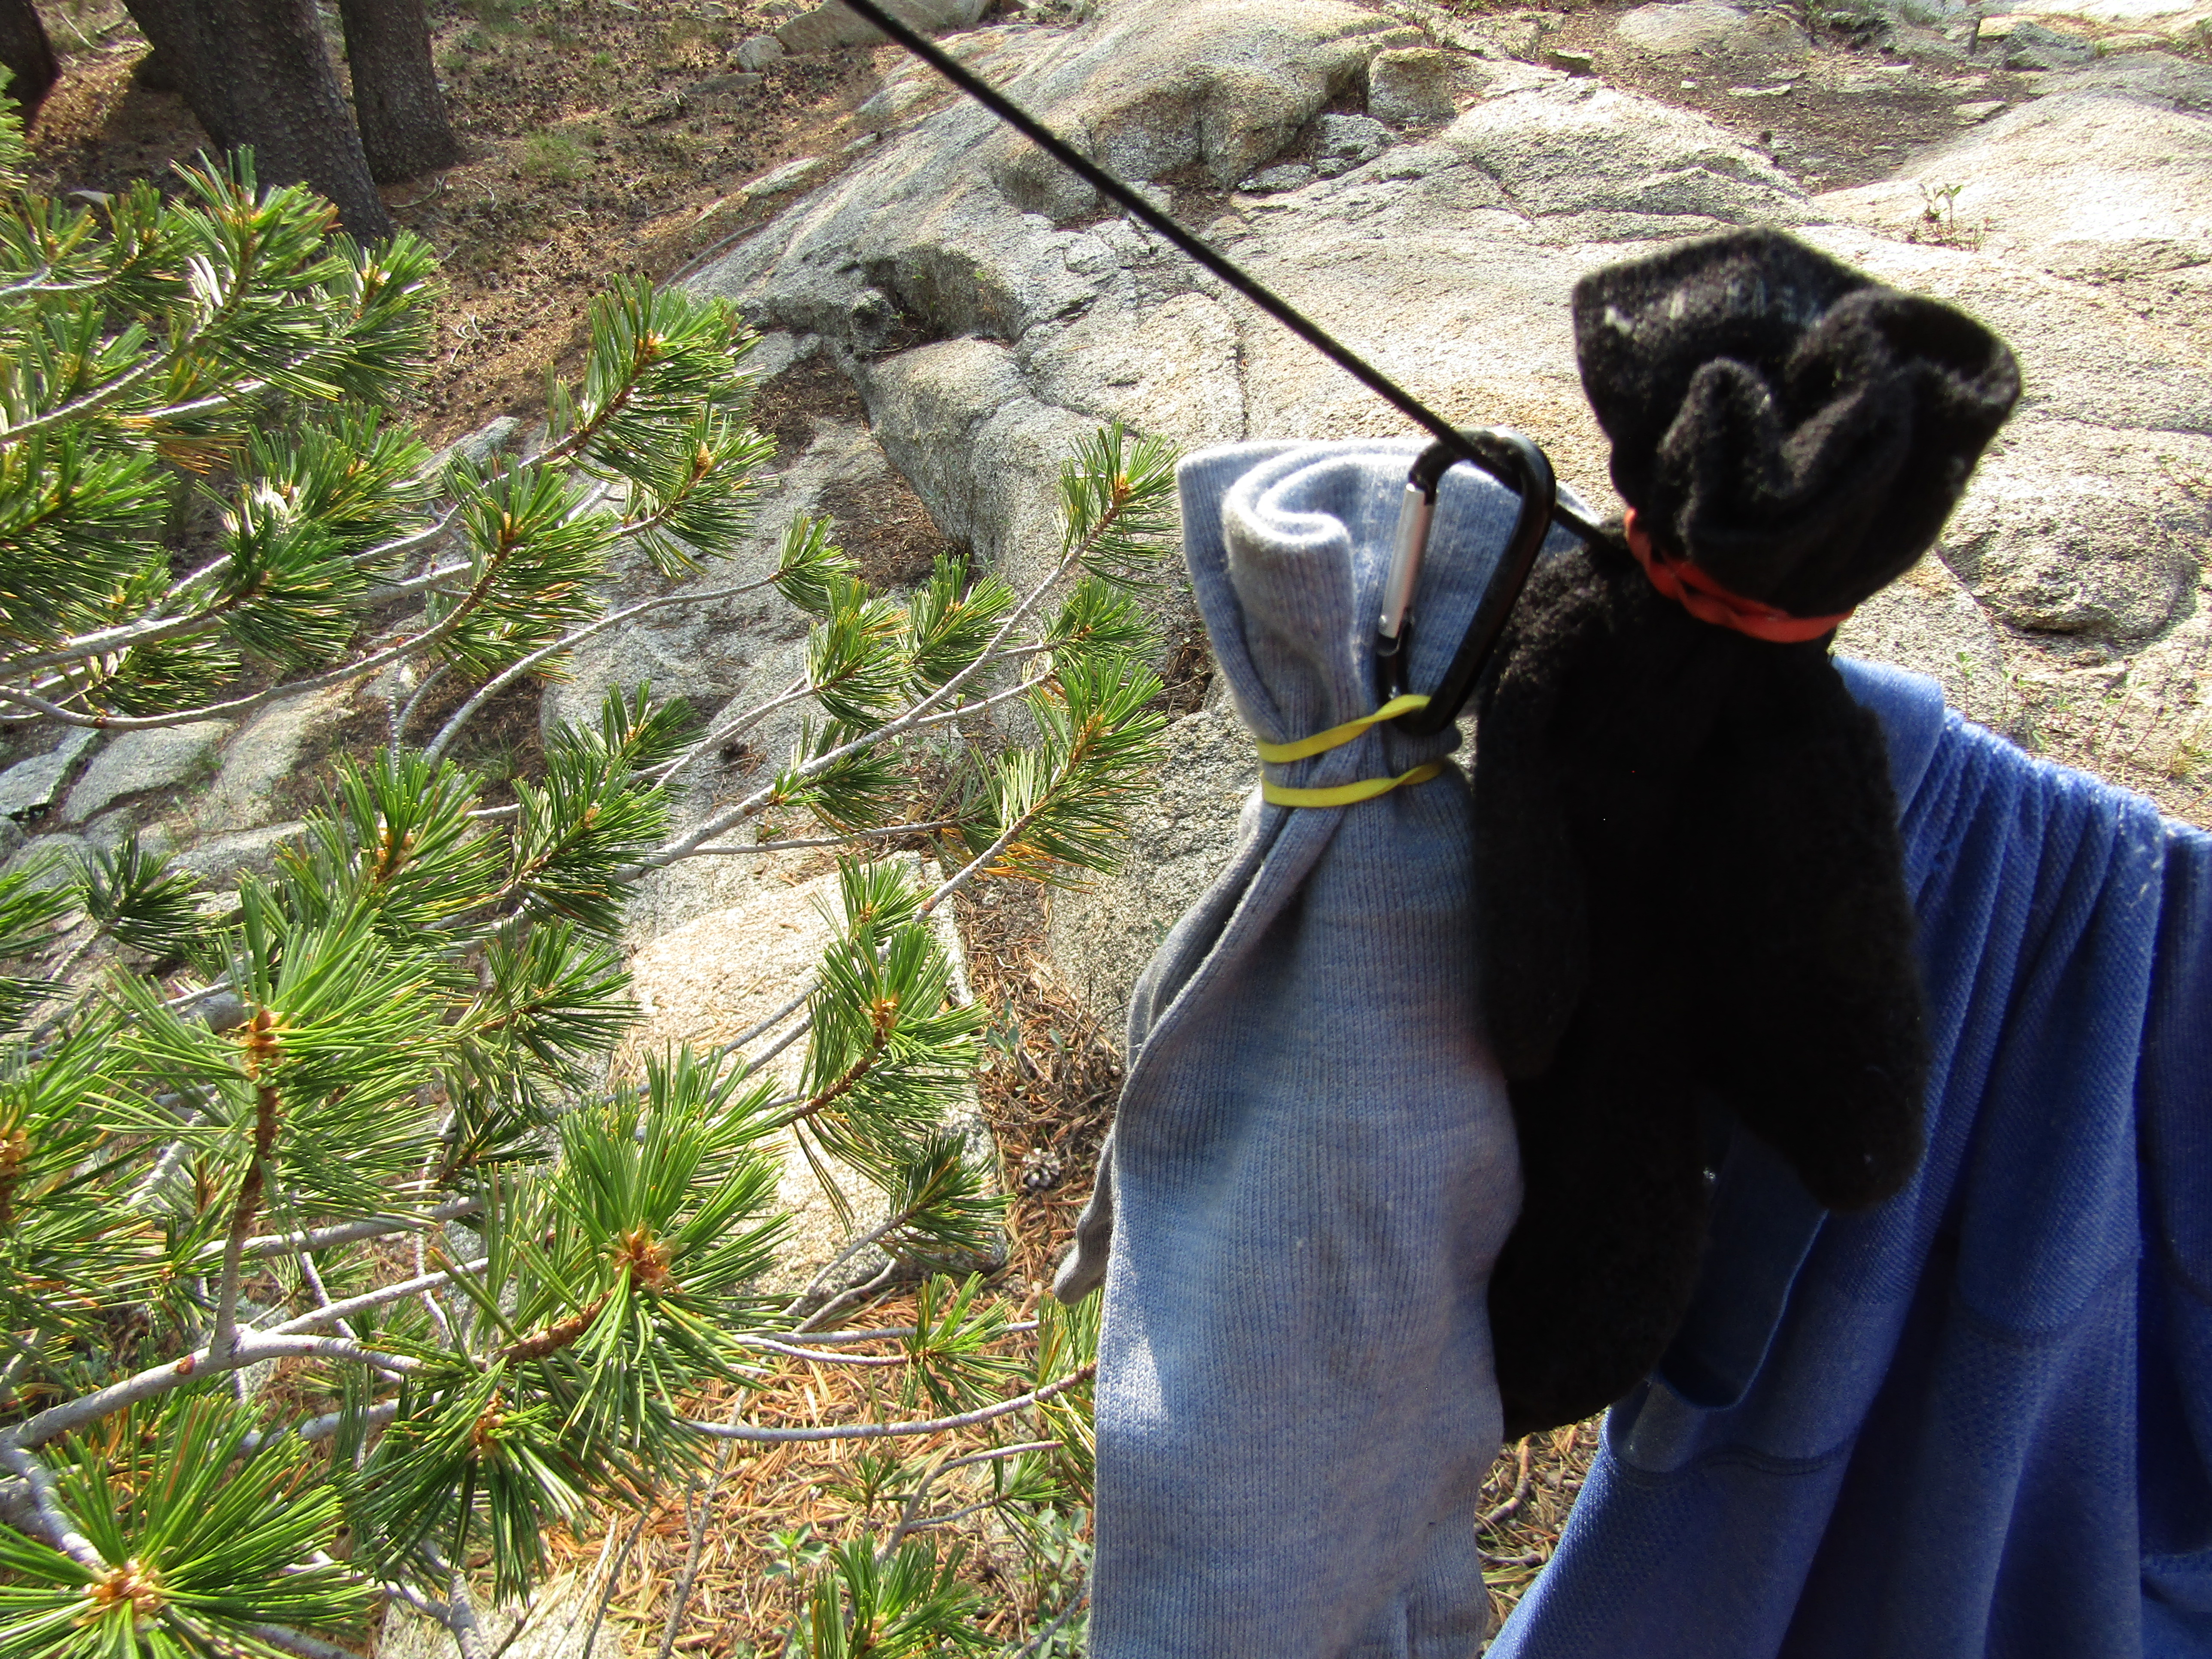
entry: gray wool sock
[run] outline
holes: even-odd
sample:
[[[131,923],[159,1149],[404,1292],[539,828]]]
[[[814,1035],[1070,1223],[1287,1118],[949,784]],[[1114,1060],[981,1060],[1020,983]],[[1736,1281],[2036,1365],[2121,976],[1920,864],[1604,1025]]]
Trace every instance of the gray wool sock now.
[[[1474,1528],[1480,1491],[1501,1434],[1485,1299],[1487,1276],[1517,1212],[1520,1181],[1506,1087],[1478,1024],[1468,784],[1449,763],[1437,778],[1344,808],[1256,807],[1231,866],[1170,933],[1132,996],[1128,1076],[1095,1195],[1056,1289],[1071,1301],[1103,1282],[1106,1297],[1097,1389],[1097,1480],[1090,1651],[1097,1659],[1458,1659],[1479,1650],[1488,1617]],[[1200,609],[1246,726],[1271,744],[1299,739],[1373,710],[1371,632],[1405,477],[1418,444],[1375,441],[1352,444],[1248,444],[1194,454],[1180,471],[1187,557]],[[1447,475],[1417,607],[1413,686],[1433,685],[1452,653],[1515,514],[1511,494],[1462,466]],[[1457,732],[1414,739],[1384,726],[1313,758],[1267,769],[1276,783],[1317,788],[1397,774],[1449,753]]]

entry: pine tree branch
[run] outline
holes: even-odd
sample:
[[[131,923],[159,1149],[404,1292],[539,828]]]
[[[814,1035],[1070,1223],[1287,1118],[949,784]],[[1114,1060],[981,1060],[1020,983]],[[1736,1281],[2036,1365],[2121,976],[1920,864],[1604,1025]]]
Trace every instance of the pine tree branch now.
[[[421,1300],[426,1312],[438,1332],[441,1341],[448,1346],[456,1346],[454,1330],[444,1306],[433,1288],[426,1287],[421,1292]],[[426,1261],[425,1236],[419,1231],[412,1237],[412,1253],[417,1277],[424,1277],[428,1272]],[[446,1131],[441,1129],[440,1139],[443,1140]]]
[[[0,426],[0,449],[40,434],[79,422],[119,400],[180,357],[206,331],[204,328],[186,338],[186,344],[149,356],[112,381],[72,402],[15,426]]]
[[[1033,687],[1024,684],[948,709],[921,715],[910,713],[838,746],[795,769],[793,776],[802,782],[822,773],[840,760],[894,738],[982,712],[1028,695]],[[777,785],[770,784],[635,863],[620,867],[616,880],[633,881],[653,870],[695,854],[702,845],[777,801]]]
[[[462,1567],[455,1566],[450,1569],[447,1628],[453,1632],[462,1659],[492,1659],[486,1648],[483,1631]]]
[[[1052,1439],[1000,1447],[949,1460],[943,1454],[924,1469],[896,1523],[876,1557],[878,1565],[887,1563],[904,1538],[915,1531],[947,1524],[995,1505],[1003,1499],[991,1499],[944,1516],[916,1519],[932,1486],[943,1475],[960,1468],[999,1461],[1022,1455],[1060,1449],[1061,1441]]]
[[[268,1170],[277,1133],[279,1098],[275,1086],[263,1082],[256,1086],[255,1128],[251,1158],[236,1200],[225,1249],[212,1335],[208,1347],[211,1358],[221,1358],[237,1345],[239,1334],[235,1315],[240,1291],[243,1250],[258,1216]],[[253,1017],[246,1052],[249,1067],[276,1042],[268,1035],[270,1024],[267,1010]]]
[[[506,686],[545,661],[608,628],[648,612],[679,605],[704,604],[753,592],[769,584],[768,578],[758,581],[696,593],[678,593],[653,599],[599,617],[519,660],[483,685],[451,717],[423,751],[427,760],[434,766],[467,721]]]
[[[845,1354],[785,1343],[772,1338],[755,1335],[736,1339],[744,1346],[816,1363],[823,1363],[878,1368],[906,1365],[909,1362],[905,1355],[860,1355]]]
[[[443,1622],[453,1636],[463,1659],[489,1659],[477,1614],[466,1582],[464,1565],[449,1565],[438,1546],[425,1539],[419,1547],[423,1556],[434,1570],[447,1574],[449,1598]]]
[[[247,1627],[251,1632],[270,1645],[299,1659],[361,1659],[357,1653],[286,1627],[266,1624],[255,1624]],[[210,1643],[201,1650],[211,1653],[222,1651],[221,1644]]]
[[[413,1216],[375,1218],[341,1224],[319,1230],[249,1238],[241,1251],[247,1260],[305,1250],[320,1250],[404,1232],[422,1231],[479,1212],[483,1201],[473,1197],[452,1200]]]
[[[88,1571],[104,1576],[110,1565],[89,1540],[70,1521],[60,1505],[52,1475],[29,1449],[0,1440],[0,1465],[4,1465],[24,1481],[30,1509],[46,1540]]]
[[[511,545],[500,548],[486,561],[483,573],[446,617],[419,634],[404,638],[386,650],[357,661],[240,698],[160,714],[136,717],[82,714],[19,689],[0,684],[0,701],[29,708],[67,725],[109,731],[128,731],[165,727],[225,714],[245,713],[282,698],[362,677],[422,651],[450,636],[487,599],[514,550]]]
[[[1006,642],[1044,596],[1087,558],[1116,524],[1126,503],[1115,502],[1079,543],[1065,553],[1060,563],[1014,606],[974,660],[914,704],[903,715],[811,761],[797,770],[800,781],[817,775],[839,760],[890,739],[991,706],[1027,691],[1024,686],[950,711],[937,713],[937,706],[989,665],[1033,652],[1030,647],[1008,652]],[[688,856],[699,846],[761,810],[775,796],[772,785],[617,873],[617,879],[634,879],[645,872]]]
[[[56,1405],[0,1433],[0,1462],[11,1449],[32,1450],[81,1426],[197,1381],[283,1358],[316,1358],[354,1363],[401,1375],[420,1369],[419,1360],[372,1350],[345,1340],[313,1335],[279,1336],[246,1330],[228,1352],[217,1357],[204,1346],[173,1361],[167,1361],[103,1389]]]
[[[20,424],[0,428],[0,449],[43,432],[79,422],[119,400],[155,375],[180,362],[227,322],[252,293],[256,278],[263,274],[258,262],[250,258],[232,264],[228,289],[181,340],[173,339],[108,384],[67,404]],[[266,378],[241,382],[220,394],[191,404],[149,412],[142,418],[150,421],[212,406],[220,407],[266,387],[270,381]],[[285,366],[289,368],[310,360],[322,349],[320,345],[294,356]]]
[[[216,717],[249,712],[283,698],[360,678],[433,646],[455,629],[465,613],[458,610],[440,624],[421,635],[404,639],[383,652],[361,660],[239,698],[159,714],[137,717],[85,714],[15,688],[0,685],[0,700],[26,708],[66,725],[106,731],[130,731],[160,728]]]
[[[1097,1369],[1095,1360],[1048,1384],[1011,1400],[954,1416],[905,1423],[846,1425],[800,1428],[771,1428],[735,1424],[724,1425],[689,1419],[677,1419],[684,1427],[708,1437],[768,1444],[910,1437],[974,1426],[1041,1404],[1091,1380]]]
[[[132,647],[158,642],[211,630],[228,613],[251,596],[243,591],[206,609],[182,616],[118,625],[72,638],[66,646],[37,653],[0,658],[0,672],[14,676],[34,673],[115,653]],[[228,555],[183,580],[179,586],[219,570],[230,562]]]
[[[396,751],[401,745],[404,732],[419,707],[432,690],[447,677],[455,665],[450,663],[438,665],[424,676],[404,704],[394,707],[388,726],[388,746]]]
[[[117,653],[131,647],[208,632],[248,596],[242,593],[209,607],[178,617],[161,614],[196,588],[220,574],[234,562],[234,554],[224,554],[179,578],[155,605],[155,615],[73,637],[64,646],[39,653],[0,656],[0,674],[17,677]],[[437,568],[412,579],[378,585],[370,592],[371,601],[381,604],[465,573],[470,567],[465,562]],[[351,562],[361,564],[398,555],[447,532],[459,510],[456,506],[425,530],[351,556]]]
[[[805,1036],[813,1028],[813,1017],[810,1015],[761,1054],[749,1059],[747,1067],[748,1072],[762,1067],[795,1042]]]
[[[387,1595],[408,1607],[424,1617],[441,1625],[447,1625],[450,1616],[450,1606],[400,1581],[380,1582],[378,1588]]]
[[[775,710],[811,696],[812,688],[803,676],[778,695],[732,720],[708,732],[704,737],[646,775],[664,784],[696,756],[752,727]]]
[[[818,978],[811,973],[797,993],[784,1005],[720,1047],[715,1053],[718,1060],[735,1053],[745,1043],[754,1040],[773,1028],[806,1004],[818,987]]]
[[[687,856],[742,856],[789,850],[848,846],[855,840],[881,838],[928,832],[957,827],[961,820],[947,818],[849,830],[833,836],[786,840],[725,846],[706,846],[695,848]]]
[[[1012,1656],[1011,1659],[1029,1659],[1029,1656],[1040,1652],[1068,1621],[1087,1601],[1088,1590],[1079,1588],[1077,1594],[1048,1624]]]
[[[879,1015],[875,1023],[870,1046],[866,1052],[854,1060],[836,1079],[770,1126],[771,1129],[786,1129],[818,1115],[865,1079],[880,1061],[887,1046],[890,1028],[888,1021]]]
[[[795,1334],[806,1334],[817,1322],[826,1320],[848,1305],[865,1301],[887,1287],[897,1273],[899,1264],[894,1260],[887,1260],[883,1268],[866,1282],[853,1286],[830,1297],[819,1308],[795,1328]]]
[[[313,1444],[333,1438],[347,1421],[348,1413],[341,1411],[323,1413],[287,1428],[252,1431],[240,1443],[241,1455],[251,1455],[270,1442],[294,1436],[304,1443]],[[355,1415],[364,1431],[388,1425],[398,1415],[398,1401],[391,1399],[369,1407]]]
[[[121,625],[75,640],[63,649],[32,657],[0,657],[0,673],[24,673],[204,629],[219,612],[209,611],[181,618],[167,618]],[[145,361],[106,388],[22,426],[0,429],[0,449],[47,426],[65,424],[97,411],[155,372],[182,357],[213,326],[212,319],[181,347],[173,347]],[[438,543],[447,535],[460,510],[457,505],[422,529],[350,556],[356,565],[375,564]],[[148,410],[137,417],[143,424],[175,419],[230,406],[269,387],[265,378],[242,381],[220,393],[188,403]],[[229,567],[234,557],[228,553],[181,578],[160,603],[165,606]],[[602,422],[526,459],[522,464],[558,463],[573,456]],[[466,568],[459,565],[392,587],[392,592],[412,591]],[[313,359],[320,347],[295,356],[285,367],[291,368]],[[249,286],[242,283],[223,303],[227,312]],[[417,489],[429,483],[434,474],[428,470],[409,481]]]
[[[480,1257],[445,1270],[431,1272],[326,1305],[268,1328],[267,1335],[283,1335],[325,1329],[353,1315],[404,1300],[428,1288],[451,1282],[460,1275],[479,1273],[489,1265],[489,1257]]]
[[[827,1288],[839,1269],[848,1261],[914,1221],[927,1207],[917,1204],[897,1212],[867,1233],[852,1241],[817,1273],[797,1297],[781,1310],[779,1318],[793,1318],[811,1298]],[[772,1344],[772,1339],[757,1339]]]
[[[576,1312],[538,1331],[492,1351],[489,1360],[525,1363],[546,1358],[581,1338],[612,1297],[611,1288]]]

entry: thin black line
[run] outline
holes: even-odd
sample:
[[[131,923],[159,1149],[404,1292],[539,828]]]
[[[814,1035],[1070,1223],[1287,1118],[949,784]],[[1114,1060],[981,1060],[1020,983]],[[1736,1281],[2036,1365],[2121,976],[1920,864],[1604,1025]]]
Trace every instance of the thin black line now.
[[[1462,459],[1497,477],[1498,471],[1468,444],[1452,424],[1255,279],[1142,198],[1126,184],[1087,159],[1027,112],[872,0],[842,0],[844,3],[988,109],[1339,366],[1388,403],[1450,447]],[[1585,538],[1595,529],[1564,504],[1555,509],[1553,518]]]

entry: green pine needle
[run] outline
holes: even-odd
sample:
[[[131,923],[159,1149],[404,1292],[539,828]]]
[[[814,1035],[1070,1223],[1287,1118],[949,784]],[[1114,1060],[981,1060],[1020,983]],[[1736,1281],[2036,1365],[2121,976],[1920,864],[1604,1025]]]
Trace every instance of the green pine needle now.
[[[225,1398],[175,1396],[160,1413],[131,1411],[103,1425],[99,1436],[68,1443],[56,1480],[60,1504],[106,1565],[95,1571],[46,1546],[0,1526],[0,1659],[197,1659],[213,1650],[278,1656],[256,1627],[271,1624],[340,1639],[359,1639],[371,1601],[368,1585],[340,1563],[309,1559],[336,1543],[341,1508],[336,1490],[318,1480],[308,1449],[279,1437],[247,1453],[254,1414]]]
[[[1000,837],[1006,842],[992,865],[993,872],[1060,885],[1074,879],[1074,872],[1112,869],[1121,850],[1124,815],[1158,757],[1158,740],[1166,717],[1146,707],[1162,690],[1158,678],[1143,663],[1103,653],[1063,664],[1056,684],[1040,685],[1030,702],[1040,738],[1037,745],[1002,756],[991,782]],[[976,827],[967,832],[979,852],[994,842],[988,828]]]
[[[842,590],[841,584],[854,577],[854,567],[832,539],[834,526],[828,519],[795,516],[787,527],[772,579],[781,596],[803,612],[816,617],[828,617],[834,607],[834,594]]]
[[[198,878],[189,873],[172,871],[163,858],[141,846],[135,830],[111,850],[94,849],[81,861],[77,891],[79,902],[88,915],[124,945],[161,959],[181,959],[196,942],[204,923],[193,899]]]
[[[1060,482],[1064,532],[1063,552],[1078,556],[1084,569],[1102,580],[1124,586],[1141,585],[1175,553],[1178,520],[1175,495],[1176,448],[1164,438],[1132,436],[1116,422],[1079,443],[1076,456],[1064,465]]]

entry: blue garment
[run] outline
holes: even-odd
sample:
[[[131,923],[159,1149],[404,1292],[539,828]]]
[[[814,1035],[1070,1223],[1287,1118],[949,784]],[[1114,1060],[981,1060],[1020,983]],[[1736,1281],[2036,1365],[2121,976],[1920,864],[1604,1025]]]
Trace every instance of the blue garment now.
[[[1945,710],[1934,683],[1890,668],[1844,664],[1854,695],[1884,721],[1919,926],[1933,1052],[1925,1166],[1904,1194],[1866,1214],[1824,1216],[1775,1156],[1738,1132],[1721,1170],[1708,1262],[1690,1317],[1654,1376],[1608,1413],[1600,1456],[1553,1561],[1489,1650],[1493,1659],[2155,1659],[2212,1655],[2212,839],[2086,775],[2038,762]]]
[[[1095,1413],[1097,1474],[1089,1650],[1095,1659],[1473,1659],[1489,1626],[1475,1522],[1502,1430],[1486,1296],[1489,1272],[1520,1210],[1520,1170],[1507,1086],[1475,1020],[1473,825],[1465,778],[1448,764],[1439,775],[1346,807],[1249,804],[1237,855],[1164,943],[1132,994],[1129,1069],[1097,1184],[1056,1291],[1070,1302],[1104,1283]],[[1186,458],[1177,473],[1193,589],[1243,720],[1264,742],[1320,734],[1374,710],[1373,626],[1416,441],[1219,446]],[[1398,776],[1449,755],[1456,731],[1419,737],[1382,726],[1302,761],[1268,763],[1273,781],[1302,790]],[[1413,648],[1416,684],[1439,680],[1487,582],[1480,563],[1456,558],[1432,568]],[[1518,500],[1473,468],[1455,468],[1438,492],[1436,535],[1444,545],[1502,548]]]

